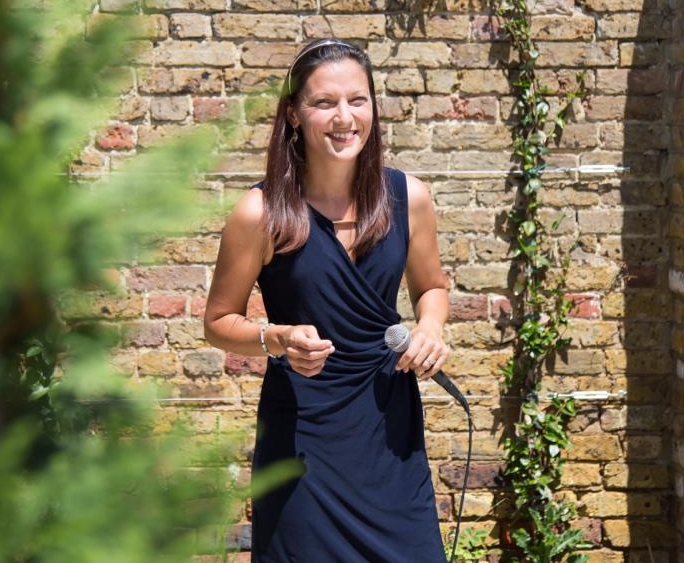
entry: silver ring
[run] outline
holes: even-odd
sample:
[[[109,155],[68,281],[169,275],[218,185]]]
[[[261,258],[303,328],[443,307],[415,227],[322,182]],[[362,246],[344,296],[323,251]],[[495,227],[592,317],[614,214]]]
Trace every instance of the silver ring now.
[[[426,357],[425,363],[430,366],[433,366],[436,362],[432,358],[428,357],[427,359]]]

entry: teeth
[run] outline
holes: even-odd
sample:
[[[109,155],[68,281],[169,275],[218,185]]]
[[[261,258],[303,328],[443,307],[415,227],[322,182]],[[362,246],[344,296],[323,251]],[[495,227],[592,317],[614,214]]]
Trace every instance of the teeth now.
[[[348,139],[355,134],[352,132],[346,132],[344,133],[331,133],[330,135],[333,139],[341,141],[344,141]]]

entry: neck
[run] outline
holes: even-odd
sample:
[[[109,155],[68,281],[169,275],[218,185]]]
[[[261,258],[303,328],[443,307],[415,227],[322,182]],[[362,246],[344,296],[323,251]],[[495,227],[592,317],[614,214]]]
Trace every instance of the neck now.
[[[340,166],[337,170],[328,170],[323,173],[322,169],[314,170],[307,170],[304,187],[304,194],[307,201],[320,212],[334,222],[340,221],[347,223],[356,220],[353,196],[353,169],[342,170]]]
[[[308,199],[313,201],[321,199],[331,199],[338,200],[343,199],[352,200],[353,184],[356,169],[352,166],[345,165],[343,166],[307,166],[307,171],[305,175],[305,194]]]

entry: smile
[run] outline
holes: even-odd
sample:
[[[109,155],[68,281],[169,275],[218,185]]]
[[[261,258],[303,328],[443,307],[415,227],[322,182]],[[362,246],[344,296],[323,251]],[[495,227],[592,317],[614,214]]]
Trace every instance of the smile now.
[[[356,135],[356,131],[347,131],[345,132],[340,132],[330,133],[326,134],[334,141],[339,142],[345,142],[349,141],[352,137]]]

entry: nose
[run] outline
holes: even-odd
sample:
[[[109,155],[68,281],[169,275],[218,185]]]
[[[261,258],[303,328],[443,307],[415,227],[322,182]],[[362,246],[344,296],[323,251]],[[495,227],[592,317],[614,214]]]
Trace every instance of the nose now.
[[[334,116],[336,121],[343,124],[351,123],[352,119],[351,107],[346,100],[340,100],[337,106],[337,110],[335,116]]]

